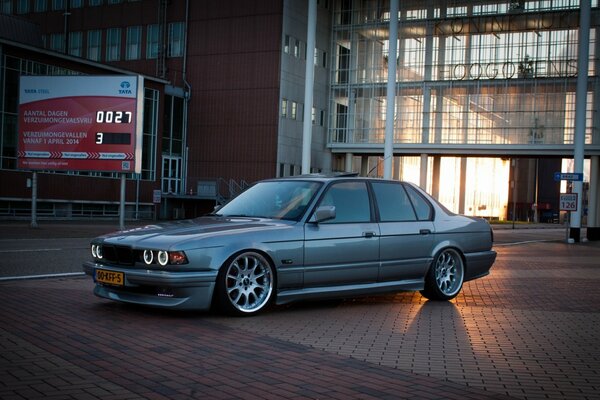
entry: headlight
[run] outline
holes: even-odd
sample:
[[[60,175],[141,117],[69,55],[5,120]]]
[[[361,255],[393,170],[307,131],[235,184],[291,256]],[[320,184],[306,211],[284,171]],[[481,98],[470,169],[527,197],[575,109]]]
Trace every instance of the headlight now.
[[[169,257],[167,252],[165,251],[159,251],[158,254],[157,258],[160,265],[162,266],[166,266],[169,260]]]
[[[174,265],[180,265],[188,263],[187,257],[183,251],[171,251],[159,250],[161,251],[145,249],[139,253],[138,260],[141,259],[147,265],[149,265],[157,263],[161,266]],[[95,251],[97,252],[97,247]]]
[[[91,252],[93,257],[98,259],[102,259],[103,258],[103,254],[101,245],[94,245],[94,243],[91,247]]]
[[[154,261],[154,255],[152,251],[150,250],[144,250],[143,254],[143,258],[144,262],[148,265],[153,263],[152,262]]]

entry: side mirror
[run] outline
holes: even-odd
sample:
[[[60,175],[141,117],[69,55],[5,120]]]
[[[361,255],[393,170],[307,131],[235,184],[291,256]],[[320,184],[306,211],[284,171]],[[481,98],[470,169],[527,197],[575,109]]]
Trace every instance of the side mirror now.
[[[335,206],[319,206],[315,211],[309,221],[309,222],[318,224],[319,223],[336,218],[336,211]]]

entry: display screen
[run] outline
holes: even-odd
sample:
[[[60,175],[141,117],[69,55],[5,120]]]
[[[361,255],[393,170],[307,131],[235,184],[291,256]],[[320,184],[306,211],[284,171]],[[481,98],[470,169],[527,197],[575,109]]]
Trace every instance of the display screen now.
[[[29,170],[47,170],[92,171],[141,173],[142,117],[143,110],[143,79],[138,76],[121,76],[21,76],[19,90],[19,133],[17,157],[18,168]]]
[[[127,132],[122,133],[112,132],[96,132],[96,139],[95,143],[99,145],[106,144],[124,144],[128,145],[131,144],[131,134]]]
[[[131,123],[132,119],[132,112],[126,111],[96,111],[96,123],[123,123],[127,124]]]

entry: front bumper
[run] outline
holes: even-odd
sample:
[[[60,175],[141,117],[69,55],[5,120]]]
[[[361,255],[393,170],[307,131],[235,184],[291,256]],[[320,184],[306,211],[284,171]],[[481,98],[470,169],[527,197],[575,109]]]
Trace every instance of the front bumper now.
[[[94,292],[97,296],[104,298],[121,302],[164,308],[168,308],[184,310],[206,310],[210,309],[218,271],[185,271],[179,272],[126,268],[104,265],[88,261],[83,263],[83,269],[85,273],[93,278],[96,284]],[[98,269],[114,272],[124,273],[124,284],[118,286],[96,282],[96,273]]]

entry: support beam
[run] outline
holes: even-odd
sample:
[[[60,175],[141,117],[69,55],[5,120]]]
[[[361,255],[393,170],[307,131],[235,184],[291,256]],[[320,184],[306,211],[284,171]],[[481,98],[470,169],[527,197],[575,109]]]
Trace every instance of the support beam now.
[[[37,197],[38,179],[37,172],[34,171],[32,174],[32,193],[31,216],[31,222],[30,226],[33,228],[37,228],[38,227],[37,216]]]
[[[353,172],[353,153],[346,153],[345,160],[345,172]]]
[[[600,156],[591,156],[590,179],[588,211],[587,240],[594,241],[600,240],[600,201],[599,197],[600,193]]]
[[[591,9],[590,0],[580,0],[580,24],[578,40],[578,68],[576,92],[575,117],[574,162],[574,173],[583,173],[586,120],[586,116],[588,84],[589,40],[590,36],[590,17]],[[582,213],[582,209],[583,181],[575,181],[573,184],[573,192],[577,194],[577,210],[571,213],[571,220],[569,232],[569,240],[580,242],[580,236]]]
[[[384,140],[384,179],[391,179],[392,174],[393,152],[395,109],[396,87],[396,75],[397,67],[396,63],[397,57],[398,25],[399,0],[390,0],[390,15],[389,38],[388,73],[387,86],[386,109],[385,142]]]
[[[309,174],[311,167],[312,131],[312,113],[313,103],[314,81],[314,55],[316,32],[317,10],[317,0],[309,0],[307,35],[307,51],[305,75],[305,84],[303,134],[302,161],[302,174]]]

